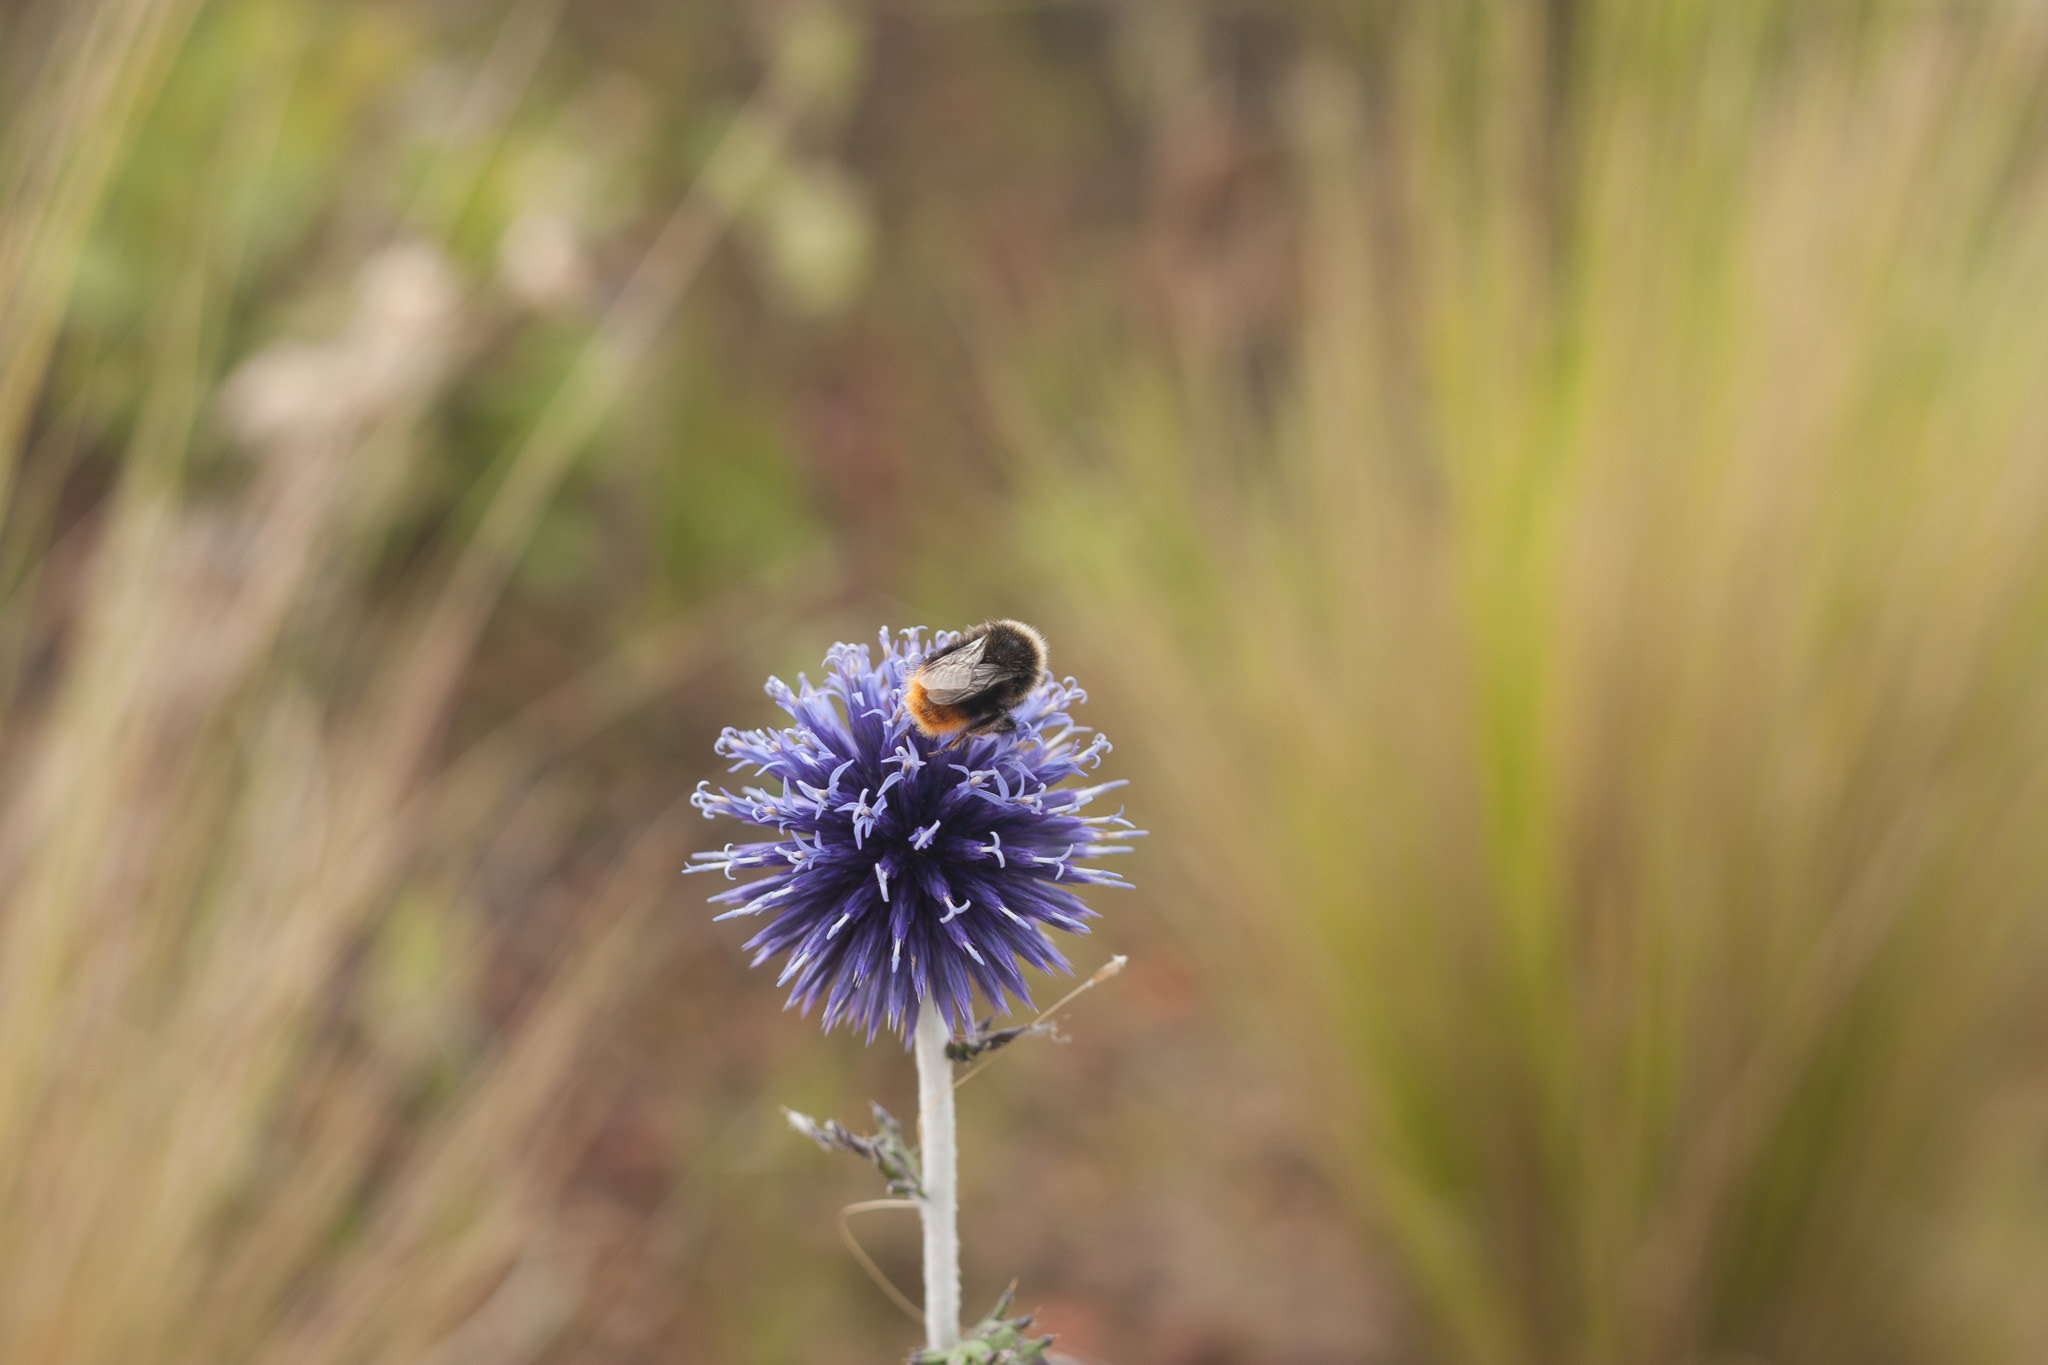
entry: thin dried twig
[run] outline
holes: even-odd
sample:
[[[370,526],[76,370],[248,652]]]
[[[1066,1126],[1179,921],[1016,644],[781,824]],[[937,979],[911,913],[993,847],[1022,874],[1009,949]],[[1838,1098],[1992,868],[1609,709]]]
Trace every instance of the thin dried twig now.
[[[1019,1035],[1031,1032],[1086,991],[1120,973],[1128,963],[1127,955],[1119,954],[1053,1004],[1041,1012],[1030,1024],[1004,1032]],[[953,1081],[955,1090],[987,1068],[996,1059],[988,1057]],[[982,1051],[994,1051],[993,1046]]]
[[[924,1321],[924,1313],[911,1299],[900,1291],[860,1245],[851,1228],[849,1218],[851,1214],[889,1209],[905,1209],[915,1211],[919,1209],[918,1201],[906,1199],[884,1199],[859,1202],[845,1206],[838,1212],[837,1225],[843,1243],[873,1281],[898,1308],[921,1326]]]

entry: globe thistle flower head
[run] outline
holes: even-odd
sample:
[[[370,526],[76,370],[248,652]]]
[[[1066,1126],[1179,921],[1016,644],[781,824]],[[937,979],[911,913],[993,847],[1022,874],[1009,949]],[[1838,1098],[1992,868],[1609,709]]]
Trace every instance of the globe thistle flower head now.
[[[1123,782],[1060,785],[1094,772],[1111,747],[1104,737],[1073,722],[1069,711],[1087,699],[1073,680],[1043,680],[1011,714],[1016,731],[947,744],[919,733],[902,706],[905,685],[926,652],[915,629],[893,635],[884,629],[878,656],[865,645],[838,644],[827,654],[823,685],[769,679],[766,691],[794,722],[785,728],[723,731],[716,747],[736,772],[749,769],[780,784],[777,791],[751,785],[736,793],[701,784],[692,801],[709,818],[724,815],[776,830],[778,837],[693,855],[691,871],[765,872],[710,899],[733,907],[716,918],[766,917],[748,944],[756,965],[786,953],[780,984],[791,984],[790,1003],[807,1011],[821,1003],[827,1030],[844,1021],[874,1037],[884,1023],[903,1034],[927,995],[964,1031],[971,1025],[973,988],[999,1009],[1030,1000],[1021,967],[1070,972],[1046,928],[1084,934],[1093,915],[1075,889],[1130,884],[1084,860],[1131,851],[1127,841],[1143,834],[1118,814],[1084,814],[1084,808]],[[934,649],[959,638],[943,631],[931,639]]]

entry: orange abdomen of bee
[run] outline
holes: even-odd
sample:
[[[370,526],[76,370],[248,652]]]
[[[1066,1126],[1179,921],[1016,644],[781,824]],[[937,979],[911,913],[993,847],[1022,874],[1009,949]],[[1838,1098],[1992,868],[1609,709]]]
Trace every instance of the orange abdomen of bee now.
[[[954,734],[964,729],[968,722],[968,715],[962,708],[932,702],[922,682],[914,675],[907,685],[905,693],[905,706],[918,729],[928,736],[944,736]]]

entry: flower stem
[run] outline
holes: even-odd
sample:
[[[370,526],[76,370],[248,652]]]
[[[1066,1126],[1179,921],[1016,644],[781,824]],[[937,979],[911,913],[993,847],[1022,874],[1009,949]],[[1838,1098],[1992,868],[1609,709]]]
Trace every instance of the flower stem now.
[[[921,1002],[914,1039],[919,1086],[920,1169],[924,1195],[919,1205],[923,1224],[923,1268],[927,1346],[934,1351],[948,1350],[960,1341],[960,1280],[957,1211],[958,1194],[957,1149],[951,1063],[944,1053],[951,1032],[937,1003],[929,998]]]

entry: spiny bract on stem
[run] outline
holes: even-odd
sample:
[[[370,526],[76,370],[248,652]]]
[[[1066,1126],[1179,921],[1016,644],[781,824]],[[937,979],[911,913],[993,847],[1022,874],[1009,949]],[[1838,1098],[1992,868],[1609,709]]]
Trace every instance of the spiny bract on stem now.
[[[1121,815],[1081,815],[1082,808],[1123,781],[1065,787],[1057,785],[1095,770],[1111,745],[1068,714],[1087,697],[1072,679],[1042,681],[1013,712],[1014,734],[972,737],[952,747],[918,733],[901,705],[906,681],[926,651],[919,630],[882,630],[878,660],[866,645],[837,644],[828,652],[823,686],[769,679],[766,692],[796,723],[783,729],[724,730],[716,752],[781,784],[779,793],[750,785],[737,794],[702,783],[692,800],[709,817],[728,815],[779,831],[781,838],[696,854],[689,871],[767,869],[767,875],[710,898],[736,907],[717,917],[772,916],[749,942],[756,966],[779,953],[791,954],[778,983],[793,983],[789,1002],[807,1011],[822,1000],[825,1028],[847,1021],[872,1040],[884,1022],[901,1034],[930,995],[963,1032],[972,1024],[972,988],[1006,1010],[1007,995],[1030,1005],[1021,966],[1071,971],[1044,928],[1085,934],[1092,912],[1072,890],[1081,885],[1129,886],[1122,878],[1080,860],[1130,851],[1128,840],[1143,834]],[[930,642],[935,649],[959,637],[940,631]]]

